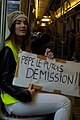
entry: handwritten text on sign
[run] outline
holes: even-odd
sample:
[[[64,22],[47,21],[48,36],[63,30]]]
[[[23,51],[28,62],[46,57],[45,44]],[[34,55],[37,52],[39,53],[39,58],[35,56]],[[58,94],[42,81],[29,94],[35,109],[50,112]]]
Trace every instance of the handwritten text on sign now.
[[[14,79],[14,84],[21,86],[27,87],[29,83],[38,84],[36,85],[41,85],[43,90],[47,91],[52,92],[55,90],[60,90],[61,92],[61,93],[74,96],[79,96],[79,80],[80,64],[78,63],[66,61],[64,62],[59,62],[58,60],[56,63],[56,59],[50,60],[52,59],[45,58],[45,57],[41,59],[39,55],[39,58],[38,55],[34,54],[33,54],[26,52],[23,51],[23,52],[19,54],[20,61],[19,62],[18,77]]]

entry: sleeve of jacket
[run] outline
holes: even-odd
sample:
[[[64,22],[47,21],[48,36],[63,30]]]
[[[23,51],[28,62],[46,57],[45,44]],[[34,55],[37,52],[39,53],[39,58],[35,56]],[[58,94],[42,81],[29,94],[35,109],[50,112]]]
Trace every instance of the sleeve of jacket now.
[[[13,97],[17,99],[22,102],[30,102],[31,100],[31,94],[28,90],[21,87],[16,86],[12,85],[12,82],[13,80],[16,67],[16,64],[12,50],[8,47],[4,47],[0,53],[0,87],[2,90],[3,91],[4,91]]]

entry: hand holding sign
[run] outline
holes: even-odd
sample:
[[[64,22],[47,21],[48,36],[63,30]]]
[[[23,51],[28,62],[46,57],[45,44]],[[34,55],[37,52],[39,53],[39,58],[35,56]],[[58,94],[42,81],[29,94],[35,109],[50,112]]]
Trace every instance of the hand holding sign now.
[[[28,90],[30,91],[32,98],[35,94],[35,89],[33,88],[33,84],[29,84]]]
[[[48,48],[47,48],[45,53],[45,57],[47,57],[51,59],[55,58],[54,57],[54,56],[50,49]]]

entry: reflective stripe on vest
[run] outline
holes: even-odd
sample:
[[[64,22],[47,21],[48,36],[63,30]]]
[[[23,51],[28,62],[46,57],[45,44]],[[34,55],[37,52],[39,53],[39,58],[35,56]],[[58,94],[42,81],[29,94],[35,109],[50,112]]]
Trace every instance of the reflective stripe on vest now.
[[[1,92],[1,97],[4,104],[12,104],[17,102],[20,101],[12,97],[8,94],[4,92],[2,94]],[[11,42],[12,41],[7,41],[5,42],[5,46],[6,46],[10,47],[13,53],[16,63],[17,63],[18,57],[17,51],[16,50]]]

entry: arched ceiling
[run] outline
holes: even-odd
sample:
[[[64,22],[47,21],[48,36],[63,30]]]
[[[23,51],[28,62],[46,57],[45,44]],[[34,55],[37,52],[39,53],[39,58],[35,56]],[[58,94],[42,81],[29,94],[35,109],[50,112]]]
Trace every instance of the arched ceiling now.
[[[44,15],[46,11],[49,7],[51,2],[51,0],[33,0],[35,1],[35,5],[37,13],[36,18],[41,19],[43,15]],[[36,7],[37,2],[38,2],[38,6]]]
[[[37,11],[37,15],[36,18],[41,19],[43,15],[47,13],[49,10],[54,11],[55,11],[62,5],[60,4],[66,1],[67,0],[34,0],[34,1],[35,7]],[[37,1],[38,3],[37,9],[36,7]],[[32,1],[33,1],[33,0],[32,0]]]

